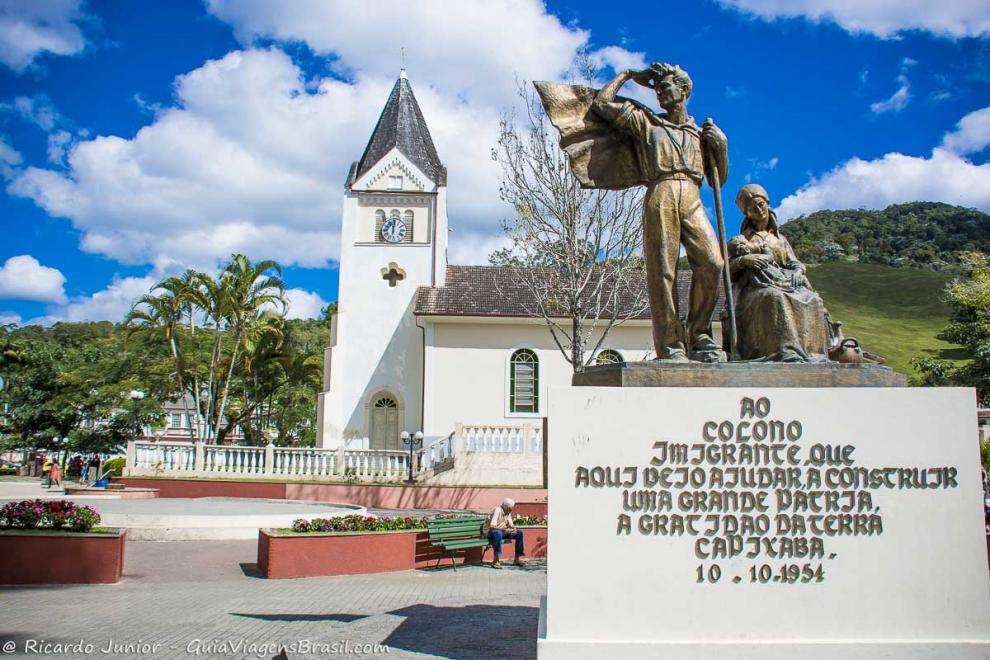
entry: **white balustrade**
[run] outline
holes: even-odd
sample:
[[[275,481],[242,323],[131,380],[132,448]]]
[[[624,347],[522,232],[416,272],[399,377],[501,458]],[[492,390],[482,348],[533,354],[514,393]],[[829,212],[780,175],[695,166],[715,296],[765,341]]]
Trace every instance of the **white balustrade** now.
[[[323,477],[331,477],[337,473],[337,451],[333,449],[290,448],[276,447],[273,451],[273,466],[270,474],[277,476]]]
[[[529,439],[530,444],[529,451],[533,453],[542,453],[543,447],[542,427],[536,427],[532,429]]]
[[[152,442],[135,442],[135,467],[152,472],[173,472],[192,471],[195,467],[195,450],[192,444],[186,443]]]
[[[542,433],[539,428],[531,425],[471,425],[465,424],[460,427],[458,447],[466,451],[481,452],[542,452]]]
[[[229,445],[205,445],[204,450],[204,471],[208,473],[233,474],[244,475],[260,474],[264,472],[264,461],[265,449],[258,447],[248,447]]]
[[[429,444],[420,449],[418,453],[419,457],[419,468],[422,470],[427,470],[453,456],[453,446],[455,433],[451,433],[450,435],[435,439]]]
[[[132,441],[128,443],[127,474],[131,476],[152,475],[181,475],[266,478],[398,482],[408,478],[410,454],[404,450],[353,449],[341,446],[336,448],[254,447],[231,445],[207,445],[199,443]],[[458,452],[519,453],[533,454],[542,452],[542,428],[533,424],[514,425],[458,424],[456,430],[447,436],[437,438],[413,454],[414,473],[428,470],[454,457]]]

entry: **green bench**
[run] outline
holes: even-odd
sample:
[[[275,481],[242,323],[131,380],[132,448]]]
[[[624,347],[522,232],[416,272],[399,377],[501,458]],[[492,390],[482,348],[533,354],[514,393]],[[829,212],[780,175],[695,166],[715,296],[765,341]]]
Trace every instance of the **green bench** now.
[[[452,564],[456,570],[453,554],[454,551],[477,547],[484,547],[482,557],[490,544],[484,529],[485,523],[489,520],[488,516],[466,516],[454,518],[440,518],[428,520],[428,533],[431,544],[442,548],[446,556],[450,557]],[[443,557],[436,562],[438,568]]]

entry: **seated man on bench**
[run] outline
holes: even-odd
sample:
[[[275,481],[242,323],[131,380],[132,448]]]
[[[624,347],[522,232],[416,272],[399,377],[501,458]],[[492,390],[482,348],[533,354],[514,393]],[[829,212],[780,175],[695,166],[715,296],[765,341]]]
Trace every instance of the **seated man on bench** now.
[[[511,498],[505,498],[501,504],[494,509],[490,521],[490,528],[488,534],[489,542],[494,552],[494,560],[491,567],[498,569],[503,568],[500,561],[503,540],[515,539],[515,557],[514,564],[518,566],[523,564],[524,549],[523,540],[523,532],[515,527],[511,512],[515,503]]]

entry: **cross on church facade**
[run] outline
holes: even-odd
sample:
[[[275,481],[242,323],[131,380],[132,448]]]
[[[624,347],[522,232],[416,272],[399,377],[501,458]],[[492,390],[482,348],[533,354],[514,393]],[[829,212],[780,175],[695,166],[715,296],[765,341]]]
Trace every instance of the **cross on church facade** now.
[[[382,278],[383,279],[388,281],[390,287],[395,287],[397,283],[405,278],[405,274],[393,264],[389,267],[388,271],[383,273]]]

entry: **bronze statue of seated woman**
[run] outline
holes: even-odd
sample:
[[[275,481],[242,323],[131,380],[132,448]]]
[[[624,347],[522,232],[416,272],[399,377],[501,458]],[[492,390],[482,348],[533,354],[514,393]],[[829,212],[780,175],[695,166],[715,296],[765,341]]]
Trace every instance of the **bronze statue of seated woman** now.
[[[820,296],[812,288],[803,265],[797,258],[788,240],[781,235],[766,190],[758,184],[747,184],[737,194],[736,203],[745,216],[740,233],[728,243],[729,268],[735,302],[738,352],[743,360],[794,362],[875,362],[880,360],[861,352],[855,339],[842,337],[841,323],[833,322]]]

